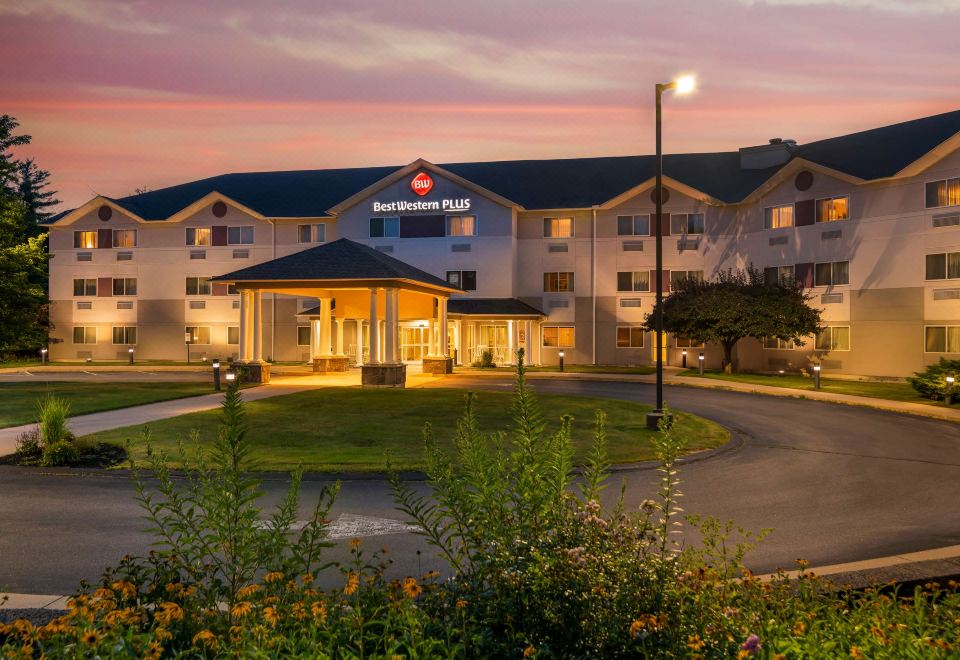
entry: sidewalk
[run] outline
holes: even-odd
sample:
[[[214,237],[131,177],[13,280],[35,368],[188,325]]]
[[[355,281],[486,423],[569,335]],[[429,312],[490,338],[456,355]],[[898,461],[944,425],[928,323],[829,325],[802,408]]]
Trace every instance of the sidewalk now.
[[[664,374],[664,383],[668,385],[732,391],[773,396],[799,398],[866,407],[900,413],[909,414],[960,423],[960,409],[878,398],[772,386],[676,375],[681,369],[667,367]],[[602,382],[619,382],[656,383],[655,375],[583,373],[527,372],[527,380],[553,379],[576,380]],[[455,373],[452,377],[513,378],[513,373],[471,371],[467,373]]]

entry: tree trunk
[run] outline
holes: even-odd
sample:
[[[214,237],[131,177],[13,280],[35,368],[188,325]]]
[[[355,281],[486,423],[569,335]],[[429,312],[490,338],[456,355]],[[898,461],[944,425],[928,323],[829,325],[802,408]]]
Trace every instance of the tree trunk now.
[[[724,352],[723,365],[723,372],[726,374],[731,374],[735,371],[732,359],[732,351],[737,340],[730,341],[726,341],[722,342]]]

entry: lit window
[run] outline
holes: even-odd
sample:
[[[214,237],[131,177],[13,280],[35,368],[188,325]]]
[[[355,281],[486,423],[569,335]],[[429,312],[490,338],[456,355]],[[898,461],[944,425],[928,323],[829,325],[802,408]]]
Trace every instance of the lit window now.
[[[567,217],[559,217],[555,218],[544,218],[544,238],[569,238],[573,237],[573,218]]]
[[[815,344],[816,350],[831,351],[846,351],[850,350],[850,330],[849,326],[833,326],[822,329],[824,330],[817,334]]]
[[[74,248],[85,249],[92,249],[97,247],[97,231],[74,231]]]
[[[476,236],[477,232],[476,217],[472,215],[465,215],[463,216],[447,216],[446,220],[447,236]]]
[[[446,278],[451,285],[459,287],[466,291],[475,291],[477,287],[477,282],[476,271],[447,271]]]
[[[926,183],[925,192],[925,204],[926,208],[934,208],[960,205],[960,178],[953,178],[944,180],[934,181]]]
[[[960,353],[960,326],[929,326],[925,328],[925,352],[938,353]]]
[[[617,277],[617,288],[618,292],[646,292],[650,291],[650,272],[645,270],[643,271],[636,271],[618,272]]]
[[[186,277],[186,295],[211,295],[211,284],[208,277]]]
[[[188,227],[186,230],[186,246],[207,246],[211,245],[211,240],[212,232],[211,228],[198,228]]]
[[[630,327],[622,326],[616,328],[616,344],[618,348],[642,348],[644,345],[644,338],[645,332],[642,327]]]
[[[676,347],[681,348],[704,348],[704,343],[699,341],[684,337],[676,336],[675,341]]]
[[[124,344],[127,345],[132,345],[137,343],[137,327],[124,326],[126,327],[112,327],[113,344],[118,345]]]
[[[137,230],[133,229],[115,229],[112,233],[112,244],[114,248],[131,248],[137,246]]]
[[[574,272],[550,272],[544,274],[544,292],[572,292],[574,289]]]
[[[689,214],[673,214],[670,216],[671,228],[671,233],[675,235],[703,235],[705,227],[704,213],[691,213]]]
[[[297,346],[309,346],[311,339],[311,328],[308,326],[298,326],[297,331]]]
[[[822,199],[817,200],[817,205],[816,222],[828,222],[845,220],[849,218],[849,196],[839,196],[835,197]]]
[[[73,344],[96,344],[97,340],[97,336],[96,327],[90,326],[78,326],[73,328]]]
[[[800,346],[789,340],[783,340],[776,337],[765,337],[763,340],[763,349],[780,350],[792,350]]]
[[[254,226],[236,226],[234,227],[228,227],[228,234],[227,241],[229,245],[248,245],[254,243]]]
[[[575,329],[571,326],[547,326],[542,329],[543,347],[570,348],[575,345]]]
[[[815,286],[823,286],[844,285],[849,284],[849,261],[843,261],[841,262],[835,262],[819,263],[815,264]]]
[[[941,253],[926,255],[926,279],[931,280],[954,279],[960,278],[960,252],[954,253]]]
[[[227,331],[227,345],[239,345],[239,326],[228,326]]]
[[[97,279],[73,279],[74,287],[74,296],[80,297],[83,296],[96,296],[97,292]]]
[[[210,326],[189,326],[185,328],[185,343],[194,344],[206,345],[210,344],[211,330]],[[189,341],[186,340],[189,335]]]
[[[135,296],[137,293],[137,278],[114,278],[112,282],[112,291],[114,296]]]
[[[790,227],[794,225],[794,208],[792,204],[771,207],[765,208],[764,225],[764,229],[769,229],[785,227]]]
[[[650,228],[650,217],[647,213],[643,215],[623,216],[618,216],[617,221],[617,227],[618,235],[623,236],[647,236],[651,235]]]
[[[370,219],[369,223],[370,229],[370,237],[374,238],[383,237],[399,237],[399,225],[400,221],[399,217],[376,217]]]

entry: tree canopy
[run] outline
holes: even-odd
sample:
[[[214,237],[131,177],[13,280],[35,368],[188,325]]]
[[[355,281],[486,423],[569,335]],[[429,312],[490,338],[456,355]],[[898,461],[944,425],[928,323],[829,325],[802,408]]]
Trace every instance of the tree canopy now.
[[[822,313],[808,304],[810,297],[795,281],[767,278],[763,271],[750,267],[745,271],[722,270],[715,279],[707,281],[689,278],[678,281],[672,292],[663,301],[663,327],[666,332],[699,341],[721,344],[724,351],[724,368],[732,368],[732,349],[740,339],[749,337],[757,339],[772,338],[795,342],[819,331]],[[657,306],[644,320],[648,329],[656,328]]]

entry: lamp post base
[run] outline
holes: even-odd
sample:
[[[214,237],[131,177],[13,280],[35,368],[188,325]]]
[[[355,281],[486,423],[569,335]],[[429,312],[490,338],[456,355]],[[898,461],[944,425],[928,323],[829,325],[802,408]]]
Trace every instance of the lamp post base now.
[[[664,419],[666,416],[663,410],[655,409],[648,413],[647,412],[646,421],[646,425],[649,430],[658,430],[659,428],[660,421]]]

